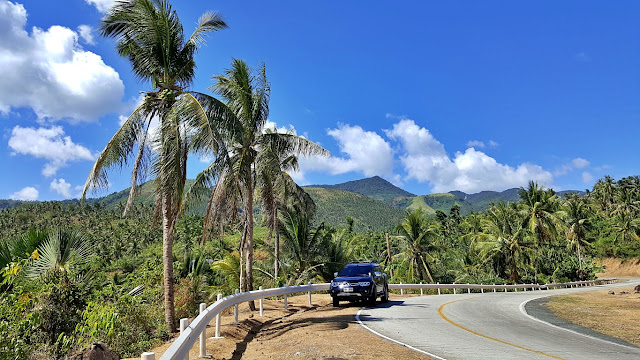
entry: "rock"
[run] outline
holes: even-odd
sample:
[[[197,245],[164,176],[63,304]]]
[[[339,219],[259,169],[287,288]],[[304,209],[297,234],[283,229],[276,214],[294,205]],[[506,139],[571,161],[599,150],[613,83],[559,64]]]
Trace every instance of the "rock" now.
[[[635,291],[635,293],[640,293],[640,285],[636,285],[634,289]]]
[[[73,360],[118,360],[121,358],[111,350],[105,343],[101,342],[94,342],[86,348],[80,353],[76,354]]]
[[[615,292],[613,291],[609,291],[608,294],[611,295],[615,295]]]
[[[628,294],[630,293],[626,291],[621,291],[619,294],[619,295]]]

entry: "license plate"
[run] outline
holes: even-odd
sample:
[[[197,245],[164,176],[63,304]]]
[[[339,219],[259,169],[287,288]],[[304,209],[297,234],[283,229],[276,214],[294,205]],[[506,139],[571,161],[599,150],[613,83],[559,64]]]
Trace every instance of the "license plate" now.
[[[353,288],[351,287],[346,287],[341,290],[346,293],[350,293],[353,292]]]

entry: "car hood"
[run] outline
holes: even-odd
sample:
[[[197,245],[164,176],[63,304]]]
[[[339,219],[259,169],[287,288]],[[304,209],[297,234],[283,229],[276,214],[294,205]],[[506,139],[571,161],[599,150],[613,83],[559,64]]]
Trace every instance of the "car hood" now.
[[[367,281],[371,282],[372,281],[371,277],[363,276],[339,276],[341,277],[337,277],[332,281],[337,282],[344,282],[342,281],[351,282],[360,282]]]

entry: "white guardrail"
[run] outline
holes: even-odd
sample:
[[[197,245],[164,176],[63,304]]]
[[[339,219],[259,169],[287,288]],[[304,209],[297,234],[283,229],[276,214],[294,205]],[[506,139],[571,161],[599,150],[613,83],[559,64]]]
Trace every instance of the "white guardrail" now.
[[[310,283],[306,285],[290,286],[280,288],[262,289],[250,292],[238,293],[224,297],[219,293],[216,302],[208,307],[204,303],[200,303],[200,313],[190,324],[186,318],[180,320],[180,334],[160,358],[160,360],[177,360],[188,359],[190,349],[191,349],[199,337],[199,358],[211,357],[206,354],[206,327],[216,317],[215,334],[216,339],[220,337],[220,312],[235,305],[234,314],[234,321],[238,322],[238,303],[259,300],[259,314],[263,317],[263,299],[269,297],[284,296],[284,308],[288,309],[287,295],[304,292],[308,292],[309,307],[312,305],[311,296],[311,291],[329,291],[329,283],[314,284]],[[517,292],[519,288],[524,291],[543,290],[561,288],[591,286],[614,283],[618,279],[599,279],[595,280],[540,285],[536,284],[491,285],[481,284],[401,284],[388,284],[390,290],[399,290],[404,296],[404,290],[413,289],[420,289],[422,295],[424,289],[437,289],[440,296],[442,289],[452,289],[454,294],[459,290],[466,290],[468,294],[473,290],[479,290],[483,293],[487,290],[494,292],[501,290],[506,292],[510,290]],[[155,360],[155,352],[146,352],[141,355],[141,360]]]

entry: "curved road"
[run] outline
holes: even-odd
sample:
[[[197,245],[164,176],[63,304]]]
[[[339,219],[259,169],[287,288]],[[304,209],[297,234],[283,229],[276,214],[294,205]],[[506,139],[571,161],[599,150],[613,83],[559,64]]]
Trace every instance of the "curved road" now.
[[[528,315],[523,306],[530,300],[548,296],[600,289],[622,287],[628,288],[640,283],[640,278],[629,282],[591,287],[528,292],[443,295],[413,297],[378,305],[374,308],[363,308],[358,314],[359,320],[371,330],[391,340],[396,341],[436,358],[451,360],[456,359],[608,359],[622,360],[629,359],[640,359],[640,348],[621,344],[557,327]]]

